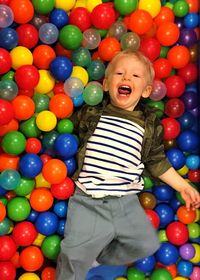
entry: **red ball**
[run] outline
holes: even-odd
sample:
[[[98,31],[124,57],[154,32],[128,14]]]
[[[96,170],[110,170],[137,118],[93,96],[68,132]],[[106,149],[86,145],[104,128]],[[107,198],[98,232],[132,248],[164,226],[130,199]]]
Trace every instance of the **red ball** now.
[[[71,11],[69,17],[69,23],[78,27],[79,27],[82,32],[86,30],[87,29],[89,29],[92,24],[91,21],[90,17],[90,13],[86,8],[82,7],[77,7]]]
[[[30,90],[34,88],[38,84],[40,76],[39,73],[38,69],[35,66],[31,65],[24,65],[18,68],[17,69],[15,73],[15,80],[19,88],[26,90]]]
[[[104,38],[100,43],[98,47],[98,53],[101,59],[105,61],[110,61],[121,49],[121,47],[119,41],[114,37],[106,37],[108,38]]]
[[[168,239],[169,242],[175,245],[181,245],[187,242],[187,241],[189,237],[189,233],[186,225],[181,222],[177,221],[176,221],[169,224],[166,229],[166,235]]]
[[[176,119],[168,117],[169,118],[163,118],[161,121],[162,124],[164,128],[164,140],[170,140],[174,139],[179,135],[180,131],[180,124]]]
[[[177,98],[172,98],[168,100],[165,104],[165,114],[170,117],[173,118],[177,118],[181,116],[184,112],[185,110],[185,106],[182,100],[181,100]]]
[[[181,205],[178,209],[176,213],[177,216],[179,221],[185,224],[189,224],[194,223],[194,222],[196,218],[196,211],[191,209],[189,210],[187,209],[185,205]]]
[[[175,16],[172,9],[168,8],[169,7],[162,6],[159,13],[158,14],[154,19],[155,24],[158,26],[167,22],[174,22]]]
[[[20,246],[27,246],[31,245],[36,238],[37,236],[37,232],[35,226],[30,222],[26,221],[22,221],[22,222],[17,223],[14,228],[12,232],[12,236],[16,244]]]
[[[179,45],[171,47],[167,54],[167,58],[171,64],[173,68],[178,69],[185,67],[189,62],[190,60],[190,53],[188,49],[185,46]]]
[[[28,138],[26,142],[26,146],[25,151],[28,153],[38,154],[41,151],[42,145],[40,140],[36,138],[32,137]]]
[[[174,75],[167,78],[164,83],[165,83],[167,90],[166,96],[170,98],[174,98],[179,97],[184,93],[185,89],[185,83],[184,79],[180,76],[176,75]]]
[[[34,7],[31,1],[27,0],[11,0],[9,4],[9,5],[13,12],[14,16],[14,21],[19,24],[23,24],[28,22],[33,18],[34,14]]]
[[[172,68],[170,62],[165,58],[159,58],[153,62],[153,65],[155,73],[155,79],[161,79],[166,78],[170,75]]]
[[[73,110],[73,103],[71,98],[70,97],[63,93],[64,94],[57,94],[52,97],[50,101],[49,106],[50,111],[54,113],[56,116],[56,117],[61,119],[69,117],[72,114]]]
[[[8,124],[14,117],[14,109],[12,105],[9,101],[2,99],[0,99],[0,126]]]
[[[187,65],[182,68],[178,70],[178,75],[183,78],[186,84],[190,84],[191,83],[196,82],[198,75],[198,69],[196,64],[192,63],[188,63]]]
[[[195,183],[199,183],[200,181],[200,170],[189,170],[188,174],[188,178],[191,182]]]
[[[30,24],[23,24],[16,28],[16,31],[18,35],[18,44],[19,46],[23,46],[29,49],[30,49],[34,48],[37,44],[39,39],[39,35],[38,31],[34,25]]]
[[[129,23],[129,29],[133,32],[138,33],[136,34],[142,35],[149,31],[151,28],[153,24],[153,20],[151,15],[147,11],[143,10],[136,9],[130,16]]]
[[[34,246],[31,246],[24,248],[21,252],[19,259],[20,264],[24,270],[26,270],[30,272],[33,272],[40,269],[43,264],[44,260],[44,257],[41,251],[38,247]]]
[[[7,261],[11,259],[14,255],[16,251],[16,245],[12,237],[8,236],[0,236],[0,261]]]
[[[156,32],[156,37],[160,43],[161,45],[166,46],[171,46],[176,43],[179,37],[180,33],[178,26],[175,23],[171,22],[166,22],[162,24],[158,27],[158,28]]]
[[[160,44],[157,39],[153,38],[145,38],[140,41],[140,49],[144,54],[146,56],[152,61],[153,61],[157,58],[158,58],[160,54],[161,48]]]
[[[74,192],[74,182],[68,177],[66,177],[62,183],[58,184],[52,184],[51,187],[51,192],[54,197],[60,200],[64,200],[69,198]]]
[[[0,279],[3,280],[15,280],[16,274],[16,269],[13,263],[9,261],[2,261],[4,262],[0,262]]]
[[[148,209],[144,209],[145,212],[152,225],[155,229],[158,229],[160,224],[160,220],[159,216],[154,210]]]
[[[63,82],[60,82],[56,83],[53,89],[54,94],[56,95],[57,94],[63,94],[64,92],[64,83]]]
[[[115,22],[116,16],[115,11],[112,6],[106,3],[103,3],[98,5],[92,10],[91,15],[91,21],[94,26],[99,29],[106,29],[110,28],[113,23]]]
[[[0,75],[3,74],[7,73],[11,68],[12,64],[12,62],[10,54],[8,51],[2,48],[0,48]]]

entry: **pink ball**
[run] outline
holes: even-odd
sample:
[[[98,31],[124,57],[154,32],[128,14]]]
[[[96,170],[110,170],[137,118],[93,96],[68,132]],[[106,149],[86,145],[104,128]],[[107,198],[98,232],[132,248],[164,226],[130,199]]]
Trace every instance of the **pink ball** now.
[[[193,269],[193,271],[191,275],[190,276],[190,280],[199,280],[200,278],[200,267],[195,266]]]

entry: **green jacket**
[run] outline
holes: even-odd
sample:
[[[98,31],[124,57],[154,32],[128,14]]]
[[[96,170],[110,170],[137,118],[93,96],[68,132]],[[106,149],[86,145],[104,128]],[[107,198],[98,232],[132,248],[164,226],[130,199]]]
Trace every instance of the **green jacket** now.
[[[164,152],[163,137],[163,128],[156,116],[154,110],[146,108],[146,106],[142,105],[138,105],[134,111],[138,110],[140,114],[143,118],[145,131],[142,146],[141,159],[145,166],[143,176],[147,176],[152,177],[155,179],[166,171],[172,166],[166,157]],[[74,132],[79,138],[80,142],[79,149],[77,155],[77,161],[78,167],[72,178],[76,181],[83,165],[86,149],[86,145],[87,141],[94,131],[105,107],[109,104],[109,100],[107,99],[100,104],[96,106],[92,106],[84,105],[82,108],[72,115],[71,119],[74,124]],[[117,114],[120,109],[116,107],[111,107],[114,108],[113,112]],[[126,112],[124,109],[123,111],[125,114]]]

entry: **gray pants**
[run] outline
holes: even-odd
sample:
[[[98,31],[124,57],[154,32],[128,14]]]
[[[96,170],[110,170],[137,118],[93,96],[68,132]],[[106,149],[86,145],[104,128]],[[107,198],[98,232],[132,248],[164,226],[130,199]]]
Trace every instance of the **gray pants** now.
[[[154,253],[160,246],[157,235],[139,202],[137,195],[132,195],[124,196],[119,198],[115,197],[111,197],[100,199],[95,199],[86,195],[81,191],[76,191],[74,195],[70,199],[68,207],[67,223],[65,229],[65,236],[61,243],[61,250],[57,262],[56,280],[84,280],[88,271],[95,259],[101,264],[114,265],[121,265],[129,263],[148,256]]]

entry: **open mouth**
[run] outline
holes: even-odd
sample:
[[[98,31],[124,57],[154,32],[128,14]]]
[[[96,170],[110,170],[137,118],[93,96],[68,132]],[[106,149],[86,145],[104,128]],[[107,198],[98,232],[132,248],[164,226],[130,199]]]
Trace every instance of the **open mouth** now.
[[[118,92],[120,95],[129,96],[131,94],[132,90],[130,86],[126,85],[123,85],[118,88]]]

